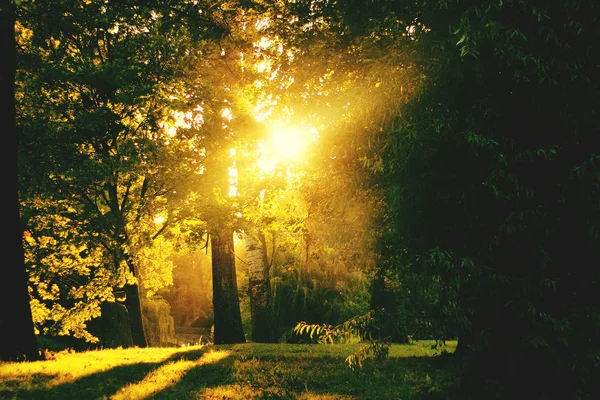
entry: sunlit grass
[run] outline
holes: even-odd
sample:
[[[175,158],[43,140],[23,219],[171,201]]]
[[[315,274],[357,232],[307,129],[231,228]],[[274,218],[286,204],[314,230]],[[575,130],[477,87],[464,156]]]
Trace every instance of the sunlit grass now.
[[[148,397],[166,389],[180,381],[190,369],[203,365],[216,363],[229,355],[229,351],[223,350],[205,352],[199,359],[191,361],[183,360],[168,363],[159,367],[146,376],[142,381],[124,387],[120,392],[111,397],[111,399],[139,399]]]
[[[176,348],[119,349],[57,354],[54,360],[18,363],[0,363],[0,399],[145,399],[149,398],[178,399],[260,399],[270,398],[314,400],[377,399],[423,399],[427,393],[442,393],[457,380],[445,357],[439,357],[441,349],[432,349],[433,342],[423,341],[408,345],[393,345],[388,359],[380,363],[368,362],[360,371],[352,371],[343,363],[346,356],[361,344],[317,345],[287,344],[246,344]],[[449,342],[445,350],[450,353],[454,351],[456,342]]]
[[[109,370],[117,366],[145,363],[159,363],[179,352],[179,348],[162,348],[144,349],[134,348],[125,350],[121,349],[111,349],[73,353],[67,351],[56,354],[54,359],[44,361],[17,363],[0,363],[0,381],[4,383],[5,379],[30,380],[31,376],[37,375],[46,376],[50,379],[43,382],[43,387],[53,387],[77,380],[82,377]],[[33,386],[40,382],[31,382]]]

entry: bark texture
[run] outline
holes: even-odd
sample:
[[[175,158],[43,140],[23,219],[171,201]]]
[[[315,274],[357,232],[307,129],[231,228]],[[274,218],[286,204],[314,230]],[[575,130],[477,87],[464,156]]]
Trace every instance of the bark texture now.
[[[251,329],[252,341],[266,343],[274,341],[271,304],[269,273],[269,266],[267,258],[264,235],[254,230],[246,233],[245,239],[246,243],[246,255],[249,281],[248,292],[250,301],[251,315]]]
[[[226,230],[217,234],[211,234],[212,269],[213,279],[214,336],[214,344],[222,344],[243,343],[245,340],[241,317],[236,274],[233,232],[232,230]]]
[[[130,326],[133,345],[139,347],[147,347],[148,345],[143,325],[143,321],[141,305],[141,300],[139,294],[139,288],[137,284],[133,285],[126,285],[123,289],[126,294],[125,306],[127,308]]]

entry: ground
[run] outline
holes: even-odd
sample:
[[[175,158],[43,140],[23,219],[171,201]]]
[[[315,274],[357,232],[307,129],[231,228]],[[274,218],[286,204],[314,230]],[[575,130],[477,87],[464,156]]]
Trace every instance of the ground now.
[[[422,400],[433,394],[441,394],[455,383],[456,375],[446,354],[454,351],[456,343],[450,341],[445,349],[432,348],[433,342],[424,341],[403,345],[393,345],[388,359],[378,363],[368,362],[359,370],[351,370],[344,361],[347,356],[358,349],[360,344],[311,345],[303,344],[262,344],[248,343],[232,345],[196,345],[183,347],[114,349],[98,350],[78,353],[64,352],[55,354],[53,360],[0,364],[0,398],[5,399],[201,399],[227,399],[236,400],[269,399],[358,400],[397,399]]]

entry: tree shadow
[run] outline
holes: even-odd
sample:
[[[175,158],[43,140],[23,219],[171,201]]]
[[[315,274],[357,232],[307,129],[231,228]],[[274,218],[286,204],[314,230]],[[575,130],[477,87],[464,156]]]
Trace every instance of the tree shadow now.
[[[439,375],[443,375],[445,369],[451,367],[451,359],[445,355],[429,356],[413,356],[390,359],[380,362],[367,362],[364,369],[353,371],[348,368],[342,358],[333,356],[314,358],[301,358],[294,362],[292,357],[265,355],[258,355],[250,357],[229,357],[218,363],[196,367],[189,370],[179,382],[152,396],[153,399],[194,398],[227,399],[297,399],[301,398],[373,400],[426,399],[438,400],[443,398],[445,383]],[[249,362],[253,364],[245,367],[243,362]],[[235,365],[236,359],[242,363]],[[440,380],[434,388],[435,380]],[[428,379],[433,379],[430,385]]]
[[[160,362],[140,363],[114,367],[108,370],[93,373],[70,382],[58,385],[49,389],[48,388],[28,390],[21,389],[10,392],[5,391],[0,394],[0,398],[29,399],[58,399],[62,400],[78,398],[85,399],[107,399],[116,394],[129,385],[139,383],[150,374],[162,366],[179,361],[194,361],[199,359],[211,349],[203,348],[178,352]],[[41,375],[35,377],[36,387],[42,386],[37,379],[41,379],[46,383],[54,378],[53,375]],[[198,385],[199,381],[194,383]]]
[[[14,379],[10,379],[2,378],[2,386],[8,389],[0,390],[0,399],[14,398],[17,394],[21,393],[20,388],[23,384],[24,379],[20,377],[15,377]],[[30,381],[36,386],[42,387],[46,385],[55,378],[54,374],[33,373],[28,377],[28,381]]]
[[[449,394],[446,390],[451,377],[448,373],[453,367],[452,357],[446,356],[423,357],[414,356],[389,359],[376,363],[367,362],[363,369],[352,372],[344,363],[342,357],[304,357],[300,355],[291,358],[284,355],[240,353],[233,346],[221,345],[182,350],[159,362],[139,363],[122,366],[84,376],[76,380],[49,388],[39,389],[56,377],[52,375],[36,375],[34,389],[11,391],[11,387],[19,387],[17,380],[0,394],[0,398],[25,399],[109,399],[113,398],[142,399],[236,398],[255,399],[275,398],[280,399],[293,399],[302,398],[375,400],[390,399],[425,399],[438,400]]]
[[[163,390],[152,395],[152,399],[166,399],[181,398],[185,399],[198,397],[198,393],[208,388],[213,388],[233,383],[235,380],[232,374],[233,366],[235,361],[230,352],[234,345],[219,345],[219,351],[227,352],[227,355],[214,362],[209,361],[189,369],[179,381]]]

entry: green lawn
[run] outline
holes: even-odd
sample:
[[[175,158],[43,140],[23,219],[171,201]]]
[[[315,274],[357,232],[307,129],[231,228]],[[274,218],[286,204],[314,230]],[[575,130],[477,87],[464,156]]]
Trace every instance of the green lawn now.
[[[439,350],[432,350],[430,341],[421,341],[413,344],[393,345],[388,360],[375,364],[368,361],[361,370],[351,371],[343,361],[359,344],[310,345],[294,344],[257,344],[253,343],[211,346],[194,346],[178,348],[114,349],[74,353],[64,352],[56,354],[53,360],[17,363],[0,363],[0,398],[5,399],[190,399],[316,399],[324,400],[343,399],[423,399],[429,394],[440,394],[457,380],[455,372]],[[447,342],[446,351],[453,352],[457,342]]]

